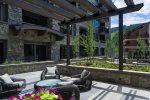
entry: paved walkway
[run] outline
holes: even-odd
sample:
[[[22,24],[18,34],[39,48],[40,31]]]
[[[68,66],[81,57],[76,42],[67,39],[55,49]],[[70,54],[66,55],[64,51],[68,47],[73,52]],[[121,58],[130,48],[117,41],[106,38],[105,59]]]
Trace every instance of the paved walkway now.
[[[85,92],[81,92],[80,95],[81,96],[80,100],[150,100],[150,90],[147,90],[132,88],[120,85],[116,85],[100,82],[98,82],[94,81],[92,85],[92,89],[89,91]],[[20,74],[14,75],[12,75],[13,77],[24,78],[27,80],[27,88],[22,91],[22,94],[30,92],[34,91],[33,90],[33,86],[36,81],[40,80],[41,71],[37,71],[39,72],[32,72]],[[0,100],[2,100],[1,98]]]

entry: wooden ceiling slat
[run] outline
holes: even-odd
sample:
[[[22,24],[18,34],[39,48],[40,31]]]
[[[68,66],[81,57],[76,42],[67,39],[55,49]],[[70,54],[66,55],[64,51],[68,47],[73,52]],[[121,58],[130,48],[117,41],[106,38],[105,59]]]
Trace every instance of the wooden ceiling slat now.
[[[133,0],[124,0],[127,5],[127,6],[131,6],[135,4],[134,3]]]
[[[62,17],[57,15],[58,14],[48,12],[48,11],[44,9],[29,3],[24,1],[25,0],[19,0],[21,1],[17,0],[4,0],[0,1],[0,2],[4,2],[4,3],[13,5],[21,8],[30,12],[32,12],[43,16],[58,20],[58,21],[69,20],[67,19]]]
[[[80,16],[85,16],[87,13],[84,11],[77,8],[68,2],[69,1],[63,0],[48,0],[51,2],[66,10]]]
[[[50,11],[58,14],[62,16],[66,17],[70,19],[75,17],[75,15],[69,12],[67,12],[67,11],[60,8],[54,6],[49,3],[46,2],[41,0],[23,0],[29,2],[36,5],[46,9]]]
[[[117,7],[113,4],[112,0],[100,0],[101,5],[102,4],[110,11],[117,9]]]
[[[98,14],[95,15],[95,14],[88,16],[84,18],[79,18],[77,19],[64,22],[60,23],[63,25],[66,24],[64,25],[69,24],[73,24],[82,22],[91,20],[95,19],[99,19],[113,16],[117,15],[122,13],[122,14],[134,12],[139,10],[145,5],[142,3],[140,4],[134,5],[132,8],[127,6],[128,7],[121,8],[111,12],[107,12]]]
[[[96,7],[87,0],[73,0],[77,2],[85,8],[90,11],[94,13],[101,12],[101,10],[100,9]]]

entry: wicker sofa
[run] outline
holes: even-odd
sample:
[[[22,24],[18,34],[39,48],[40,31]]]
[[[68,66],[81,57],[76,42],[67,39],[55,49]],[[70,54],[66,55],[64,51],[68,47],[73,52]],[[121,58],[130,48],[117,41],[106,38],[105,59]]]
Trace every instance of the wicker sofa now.
[[[14,92],[16,92],[20,91],[26,87],[26,80],[25,79],[17,78],[10,77],[10,79],[13,81],[11,83],[7,83],[3,80],[0,78],[0,94],[6,94]]]

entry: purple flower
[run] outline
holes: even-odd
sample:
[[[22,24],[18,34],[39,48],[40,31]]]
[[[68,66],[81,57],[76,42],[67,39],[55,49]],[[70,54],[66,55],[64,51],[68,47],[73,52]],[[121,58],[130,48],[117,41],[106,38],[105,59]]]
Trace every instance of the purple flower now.
[[[40,100],[40,96],[36,96],[32,99],[35,100]]]

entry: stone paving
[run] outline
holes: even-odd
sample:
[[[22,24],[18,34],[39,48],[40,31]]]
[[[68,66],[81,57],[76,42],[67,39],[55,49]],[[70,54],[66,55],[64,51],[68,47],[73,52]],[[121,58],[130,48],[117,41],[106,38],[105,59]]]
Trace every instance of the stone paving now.
[[[93,81],[92,88],[90,91],[82,92],[80,94],[80,100],[150,100],[150,90],[139,89],[135,88],[127,87],[128,86],[117,85],[106,83]],[[27,80],[27,85],[26,89],[25,89],[20,93],[22,94],[30,92],[34,91],[33,90],[34,83],[39,80],[40,80],[41,71],[37,71],[39,72],[32,72],[20,74],[14,75],[12,75],[13,77],[24,78]],[[0,99],[0,100],[4,100],[5,99]]]

